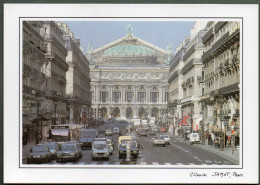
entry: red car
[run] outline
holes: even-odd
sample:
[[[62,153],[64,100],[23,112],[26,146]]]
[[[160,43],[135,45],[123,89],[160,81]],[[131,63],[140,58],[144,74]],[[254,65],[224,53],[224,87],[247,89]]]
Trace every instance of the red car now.
[[[161,127],[159,128],[160,132],[166,132],[167,131],[166,127]]]

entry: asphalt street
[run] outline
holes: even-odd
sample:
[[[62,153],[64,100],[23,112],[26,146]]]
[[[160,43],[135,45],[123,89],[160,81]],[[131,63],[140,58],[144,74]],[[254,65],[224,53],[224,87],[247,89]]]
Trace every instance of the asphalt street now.
[[[146,136],[139,137],[140,143],[140,149],[139,154],[136,161],[131,164],[142,165],[235,165],[234,163],[222,157],[211,152],[206,151],[196,147],[196,144],[192,145],[172,138],[171,140],[171,144],[164,147],[162,146],[153,146],[153,140],[154,135],[149,135],[151,136],[145,137]],[[91,150],[83,150],[83,157],[76,162],[71,162],[57,163],[55,159],[46,164],[41,165],[48,165],[52,164],[59,165],[119,165],[123,161],[120,159],[118,159],[118,152],[117,145],[118,135],[113,135],[114,143],[114,150],[112,155],[110,155],[109,160],[92,160]],[[127,123],[121,123],[115,122],[113,123],[107,123],[101,126],[98,130],[104,130],[115,127],[119,127],[122,133],[122,135],[126,135],[125,130]],[[99,138],[105,135],[99,134]],[[136,134],[133,130],[131,134]],[[26,161],[23,162],[26,163]]]

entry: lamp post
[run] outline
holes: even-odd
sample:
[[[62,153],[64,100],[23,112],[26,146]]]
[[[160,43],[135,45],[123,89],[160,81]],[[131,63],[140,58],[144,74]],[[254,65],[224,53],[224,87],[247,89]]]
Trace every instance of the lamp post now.
[[[39,105],[40,107],[39,98],[39,94],[38,93],[34,94],[36,95],[37,107],[37,116],[36,131],[36,145],[39,144],[39,133],[40,135],[39,130],[39,116],[40,118],[39,111]]]
[[[223,151],[224,149],[224,136],[222,132],[222,120],[223,122],[222,115],[222,106],[224,99],[223,101],[223,96],[219,96],[220,111],[219,118],[220,116],[220,128],[221,126],[220,130],[221,128],[220,143],[220,151]]]
[[[191,119],[190,117],[191,123],[191,129],[190,133],[193,133],[193,117],[192,116],[194,112],[193,111],[193,105],[192,103],[191,110],[191,117],[190,115]]]
[[[56,125],[56,112],[57,106],[57,102],[54,102],[54,107],[55,111],[54,114],[55,112],[54,119],[54,125]]]

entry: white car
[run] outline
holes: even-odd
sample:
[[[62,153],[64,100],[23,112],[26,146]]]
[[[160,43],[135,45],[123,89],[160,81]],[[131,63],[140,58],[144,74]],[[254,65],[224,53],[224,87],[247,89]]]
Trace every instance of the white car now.
[[[120,131],[118,127],[114,127],[113,130],[113,134],[119,134],[119,130]]]
[[[166,144],[170,145],[170,139],[169,135],[159,135],[163,138],[164,138]]]
[[[96,141],[93,143],[92,150],[92,160],[99,159],[104,159],[109,160],[109,153],[108,146],[106,141]]]
[[[200,143],[200,138],[198,133],[191,133],[190,135],[189,133],[190,139],[190,144],[196,143]]]
[[[155,136],[153,139],[153,146],[161,145],[165,146],[165,142],[164,138],[163,138],[159,136]]]

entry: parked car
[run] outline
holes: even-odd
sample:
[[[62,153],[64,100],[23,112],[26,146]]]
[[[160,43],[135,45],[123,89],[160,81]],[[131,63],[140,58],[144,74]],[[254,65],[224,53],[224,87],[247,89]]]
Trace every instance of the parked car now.
[[[106,141],[96,141],[93,143],[92,150],[92,160],[99,159],[104,159],[109,160],[109,153],[108,146]]]
[[[200,138],[198,133],[191,133],[190,136],[190,144],[199,143],[200,143]]]
[[[162,134],[164,135],[159,135],[163,138],[164,138],[166,144],[170,145],[170,139],[169,135]]]
[[[164,146],[166,145],[166,143],[163,137],[159,136],[155,136],[153,139],[153,146],[161,145]]]
[[[107,129],[105,132],[105,136],[112,136],[113,134],[112,130],[111,129]]]
[[[119,134],[120,130],[118,127],[114,127],[113,130],[113,134]]]
[[[33,146],[30,151],[30,152],[27,156],[27,164],[36,163],[45,163],[49,162],[51,158],[51,154],[49,148],[48,149],[47,145],[40,145],[36,146]]]
[[[57,162],[68,161],[72,161],[76,162],[80,157],[79,151],[76,145],[74,144],[64,144],[66,143],[59,145],[59,149],[56,154],[56,160]]]

